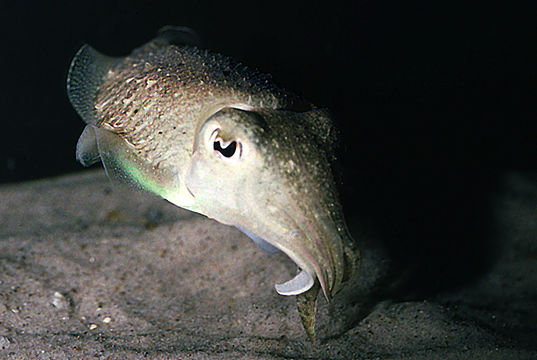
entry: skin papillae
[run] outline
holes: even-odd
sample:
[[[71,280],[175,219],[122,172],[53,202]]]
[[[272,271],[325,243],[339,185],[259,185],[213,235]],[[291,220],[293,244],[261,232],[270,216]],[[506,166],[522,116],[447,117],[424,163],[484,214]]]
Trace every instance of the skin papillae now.
[[[276,86],[267,75],[261,74],[223,56],[199,49],[197,38],[189,29],[177,27],[165,27],[157,38],[121,58],[107,57],[86,45],[81,48],[72,62],[68,77],[67,88],[69,99],[87,125],[77,144],[76,158],[86,167],[101,160],[110,178],[156,194],[179,206],[241,229],[263,249],[269,252],[282,251],[296,263],[299,273],[287,282],[275,286],[281,295],[296,295],[299,313],[308,335],[313,342],[316,301],[320,288],[328,301],[355,277],[359,260],[359,251],[347,229],[340,204],[333,172],[337,134],[330,113],[311,104]]]

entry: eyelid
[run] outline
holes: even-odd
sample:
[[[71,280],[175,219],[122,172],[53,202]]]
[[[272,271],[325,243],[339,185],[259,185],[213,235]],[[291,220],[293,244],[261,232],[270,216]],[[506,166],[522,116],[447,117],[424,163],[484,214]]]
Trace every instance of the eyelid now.
[[[221,130],[218,126],[217,128],[214,129],[209,137],[208,142],[209,144],[213,144],[216,140],[218,136],[218,135]]]

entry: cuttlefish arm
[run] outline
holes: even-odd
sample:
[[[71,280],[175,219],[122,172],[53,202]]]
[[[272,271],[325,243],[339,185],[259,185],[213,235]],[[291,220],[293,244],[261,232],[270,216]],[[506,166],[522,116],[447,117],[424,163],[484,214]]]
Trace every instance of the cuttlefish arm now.
[[[299,271],[295,277],[285,283],[279,284],[275,284],[275,289],[278,294],[286,296],[296,295],[297,308],[302,324],[311,343],[315,345],[315,325],[316,303],[320,289],[320,284],[318,280],[305,271]],[[266,253],[273,254],[280,252],[279,249],[260,237],[248,231],[238,227],[242,232],[252,239],[257,246]]]
[[[314,285],[315,279],[311,274],[304,270],[300,270],[296,276],[290,280],[281,284],[275,284],[275,288],[277,292],[281,295],[289,296],[292,295],[298,295],[303,293],[309,290]]]
[[[306,271],[302,270],[293,278],[281,284],[275,284],[275,289],[278,294],[286,296],[297,295],[301,294],[309,290],[313,285],[315,280],[313,275],[312,275]],[[237,228],[245,234],[263,251],[269,254],[274,254],[280,252],[278,248],[267,241],[247,230],[237,226]]]
[[[297,308],[302,324],[311,343],[315,345],[315,325],[316,303],[320,287],[319,281],[305,271],[299,271],[297,276],[286,282],[281,284],[275,284],[275,289],[278,294],[286,296],[296,295]],[[266,253],[273,254],[280,252],[280,250],[265,240],[254,234],[239,227],[237,228],[252,239],[257,246]]]
[[[297,308],[302,324],[311,343],[315,345],[315,325],[316,303],[320,289],[320,285],[318,280],[316,279],[312,287],[308,290],[296,296]]]
[[[320,289],[320,284],[318,280],[305,271],[299,271],[295,277],[285,283],[279,284],[275,284],[275,289],[278,294],[286,296],[296,295],[297,308],[302,324],[311,343],[315,345],[315,325],[316,303]],[[239,227],[237,228],[252,239],[257,246],[266,253],[273,254],[280,252],[280,250],[265,240],[254,234]]]

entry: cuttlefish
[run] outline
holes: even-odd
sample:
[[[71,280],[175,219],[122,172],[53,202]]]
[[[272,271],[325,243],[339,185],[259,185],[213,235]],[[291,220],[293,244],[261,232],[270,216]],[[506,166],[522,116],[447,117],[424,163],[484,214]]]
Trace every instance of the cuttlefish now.
[[[328,301],[354,278],[359,260],[359,252],[347,229],[339,199],[333,167],[338,139],[333,119],[327,110],[318,108],[274,84],[271,78],[219,54],[200,49],[198,37],[190,29],[179,27],[164,27],[158,37],[124,57],[105,56],[87,45],[82,46],[72,61],[67,80],[67,92],[71,103],[86,124],[76,146],[76,157],[85,167],[101,160],[110,178],[156,194],[178,206],[204,215],[227,225],[235,226],[247,235],[262,249],[270,253],[282,251],[297,265],[297,276],[274,287],[280,295],[296,295],[299,313],[308,336],[313,340],[316,300],[320,288]]]

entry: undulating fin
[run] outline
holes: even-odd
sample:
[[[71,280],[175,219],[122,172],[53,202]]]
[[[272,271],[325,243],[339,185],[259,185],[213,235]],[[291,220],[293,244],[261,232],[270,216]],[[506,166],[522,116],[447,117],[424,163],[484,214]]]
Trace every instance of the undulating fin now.
[[[102,128],[92,127],[95,133],[100,156],[107,174],[113,182],[124,184],[139,190],[144,190],[166,198],[169,194],[174,192],[178,183],[175,176],[171,171],[152,165],[136,154],[136,150],[122,138],[115,134]]]
[[[77,143],[76,150],[76,158],[82,165],[87,167],[99,161],[100,157],[95,132],[95,126],[91,125],[86,125]]]
[[[119,59],[101,54],[90,46],[85,43],[78,51],[71,63],[67,79],[67,92],[69,100],[77,112],[87,124],[96,124],[97,120],[95,116],[95,99],[104,77],[112,67],[113,68]]]
[[[201,40],[197,33],[193,30],[187,27],[179,26],[173,26],[169,25],[161,28],[158,33],[158,39],[163,39],[169,44],[181,46],[182,45],[186,45],[201,48],[202,44]]]
[[[253,240],[256,245],[262,250],[265,252],[270,254],[274,254],[280,251],[279,249],[275,247],[265,240],[254,234],[242,228],[237,226],[238,229]]]

